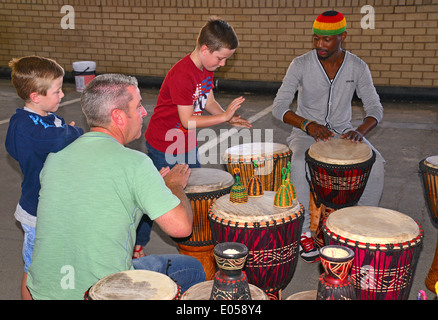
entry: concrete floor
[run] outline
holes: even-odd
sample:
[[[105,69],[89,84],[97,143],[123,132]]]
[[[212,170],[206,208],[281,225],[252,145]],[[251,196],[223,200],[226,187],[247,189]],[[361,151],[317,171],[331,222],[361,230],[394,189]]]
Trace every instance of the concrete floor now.
[[[418,165],[421,160],[432,155],[438,155],[438,103],[418,102],[383,102],[385,113],[383,122],[366,137],[382,154],[386,160],[385,186],[380,206],[407,214],[420,224],[424,230],[423,247],[417,267],[409,298],[414,301],[419,290],[425,290],[428,299],[435,299],[436,295],[425,287],[424,281],[434,256],[438,230],[431,223],[423,192],[422,182],[419,175]],[[21,173],[17,163],[6,152],[4,142],[9,119],[17,107],[22,107],[23,103],[16,94],[8,79],[0,79],[0,97],[2,104],[0,111],[0,130],[1,144],[0,148],[1,188],[0,197],[2,205],[0,212],[0,300],[20,299],[20,283],[23,271],[23,264],[21,256],[21,249],[23,238],[21,227],[15,220],[13,215],[20,193]],[[284,143],[290,132],[290,127],[274,119],[269,109],[275,96],[258,94],[245,94],[246,100],[240,112],[243,117],[252,121],[253,132],[261,133],[267,139],[272,136],[274,142]],[[283,299],[295,293],[310,290],[316,290],[319,276],[323,271],[320,263],[308,264],[299,259],[295,272],[291,281],[283,291]],[[64,87],[65,96],[58,112],[68,123],[73,120],[87,132],[88,128],[79,105],[80,93],[76,92],[74,84],[66,83]],[[154,228],[151,241],[144,251],[148,253],[174,253],[178,251],[175,243],[160,231]],[[227,125],[215,126],[200,144],[208,143],[212,147],[208,154],[208,159],[218,159],[224,148],[230,146],[231,139],[225,139],[218,147],[208,139],[212,133],[226,133],[225,129],[232,128]],[[145,107],[150,115],[156,102],[158,90],[142,88],[142,95]],[[215,97],[225,106],[238,95],[216,92]],[[360,123],[363,116],[359,103],[355,103],[353,117],[356,124]],[[143,137],[128,146],[146,152]],[[204,167],[223,168],[217,161],[210,161]],[[145,128],[150,118],[145,119]]]

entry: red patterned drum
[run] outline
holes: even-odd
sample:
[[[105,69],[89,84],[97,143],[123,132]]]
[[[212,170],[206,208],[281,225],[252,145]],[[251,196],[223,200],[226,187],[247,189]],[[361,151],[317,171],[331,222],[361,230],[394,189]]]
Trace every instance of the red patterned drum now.
[[[304,216],[302,205],[296,201],[292,207],[286,208],[279,208],[274,206],[275,191],[265,191],[263,197],[249,197],[247,203],[239,204],[230,202],[230,196],[226,195],[216,200],[209,212],[209,219],[211,223],[213,235],[216,243],[229,242],[239,242],[245,244],[248,248],[249,252],[244,270],[248,277],[248,282],[264,290],[271,299],[281,298],[281,291],[289,282],[296,267],[299,250],[299,242]]]
[[[376,156],[374,151],[365,143],[354,143],[345,139],[331,139],[327,141],[319,141],[313,144],[305,153],[305,158],[309,169],[311,186],[317,198],[317,206],[321,203],[329,208],[336,209],[354,205],[358,202],[364,190],[373,164]]]
[[[376,207],[356,206],[341,209],[333,212],[323,223],[323,230],[325,243],[346,246],[354,251],[355,257],[351,272],[351,279],[355,288],[357,300],[406,300],[408,297],[423,241],[423,230],[413,219],[406,215],[396,211]]]

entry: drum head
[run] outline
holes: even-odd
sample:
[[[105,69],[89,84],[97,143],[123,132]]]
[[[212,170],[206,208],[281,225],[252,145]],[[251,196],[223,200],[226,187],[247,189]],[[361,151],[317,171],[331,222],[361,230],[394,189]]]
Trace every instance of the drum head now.
[[[418,225],[411,217],[396,211],[388,209],[376,207],[358,206],[340,209],[330,214],[326,221],[326,225],[329,230],[336,234],[352,241],[358,241],[363,243],[380,244],[396,244],[411,241],[420,235],[420,229]]]
[[[438,156],[431,156],[425,159],[425,165],[426,165],[433,168],[438,169]]]
[[[243,162],[247,162],[251,161],[251,159],[270,158],[274,155],[286,153],[290,152],[290,149],[286,145],[278,143],[259,142],[257,143],[249,143],[237,145],[229,148],[224,152],[223,157],[224,161],[231,160],[231,162],[239,162],[240,159]]]
[[[199,283],[191,287],[181,296],[181,300],[209,300],[213,286],[214,280],[211,280]],[[251,284],[249,284],[250,291],[252,300],[268,300],[268,297],[264,291],[257,287]]]
[[[274,206],[275,191],[265,191],[263,197],[249,197],[247,203],[234,203],[230,202],[230,195],[228,194],[223,196],[216,200],[211,209],[212,213],[219,218],[233,222],[246,223],[258,223],[270,221],[279,221],[288,216],[293,216],[300,213],[301,207],[300,203],[297,201],[294,202],[292,207],[282,208]]]
[[[187,193],[202,193],[220,190],[233,186],[234,180],[232,175],[226,171],[212,168],[193,168],[190,175],[185,191]]]
[[[367,161],[372,157],[372,150],[366,143],[354,143],[345,139],[331,139],[327,141],[319,141],[314,143],[309,150],[309,156],[318,161],[329,164],[348,165],[360,163]]]
[[[178,288],[175,282],[169,277],[163,274],[151,271],[143,270],[130,270],[117,273],[104,277],[91,287],[88,294],[91,300],[172,300],[177,296]]]
[[[287,300],[317,300],[317,290],[311,290],[309,291],[305,291],[296,293],[285,299]]]

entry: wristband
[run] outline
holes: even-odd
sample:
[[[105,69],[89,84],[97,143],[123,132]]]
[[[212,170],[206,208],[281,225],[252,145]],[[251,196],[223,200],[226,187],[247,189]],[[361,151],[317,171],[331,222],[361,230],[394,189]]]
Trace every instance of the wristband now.
[[[301,123],[301,130],[307,133],[308,133],[307,130],[308,125],[314,122],[314,121],[306,119]]]

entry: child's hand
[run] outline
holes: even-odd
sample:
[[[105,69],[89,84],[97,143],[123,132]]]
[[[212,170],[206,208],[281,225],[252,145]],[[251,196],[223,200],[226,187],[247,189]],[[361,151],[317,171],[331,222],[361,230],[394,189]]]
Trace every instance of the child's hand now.
[[[241,97],[235,99],[230,103],[225,112],[225,121],[228,122],[233,118],[235,113],[241,106],[241,105],[245,100],[245,98]]]
[[[70,122],[69,126],[70,125],[71,126],[75,126],[75,122],[74,121]]]
[[[250,122],[246,120],[241,118],[240,115],[238,115],[233,117],[228,121],[231,125],[239,127],[251,128],[252,126]]]

